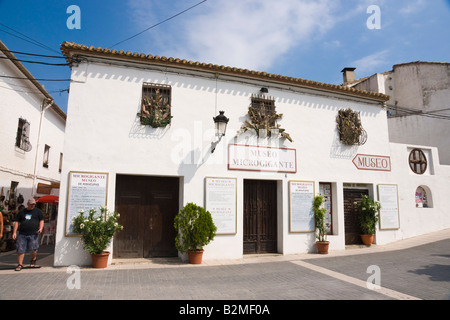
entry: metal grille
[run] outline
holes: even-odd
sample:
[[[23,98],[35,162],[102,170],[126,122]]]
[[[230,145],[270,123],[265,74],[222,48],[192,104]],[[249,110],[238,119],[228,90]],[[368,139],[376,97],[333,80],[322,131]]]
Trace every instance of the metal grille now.
[[[262,96],[256,95],[252,95],[251,100],[251,106],[260,110],[260,114],[266,116],[271,112],[275,112],[275,101],[273,98],[269,98]],[[274,120],[270,122],[270,125],[273,126],[275,125],[275,120]]]
[[[146,97],[151,98],[154,93],[159,89],[159,93],[163,96],[164,99],[168,99],[168,103],[171,104],[171,86],[169,85],[162,84],[144,83],[143,86],[142,95]]]

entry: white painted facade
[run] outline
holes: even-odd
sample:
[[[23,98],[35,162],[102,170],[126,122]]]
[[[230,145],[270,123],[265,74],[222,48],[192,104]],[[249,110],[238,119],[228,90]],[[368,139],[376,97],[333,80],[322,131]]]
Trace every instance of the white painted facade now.
[[[4,200],[3,207],[8,211],[7,201],[12,182],[18,182],[15,198],[22,194],[25,205],[28,198],[46,195],[38,192],[38,184],[49,186],[53,184],[54,188],[48,191],[57,195],[59,191],[61,156],[63,149],[66,118],[64,112],[51,102],[52,98],[39,83],[28,80],[32,76],[19,61],[13,61],[5,59],[0,59],[0,74],[7,77],[0,77],[1,114],[0,121],[0,143],[1,147],[0,166],[0,186],[3,190]],[[29,125],[29,131],[28,136],[29,146],[25,148],[16,147],[16,140],[18,133],[19,119],[25,120]],[[0,41],[0,57],[6,57],[15,58]],[[48,157],[48,165],[44,167],[44,156],[46,144],[49,148]]]
[[[392,70],[384,73],[377,73],[367,78],[354,81],[350,85],[357,89],[379,92],[390,96],[390,100],[386,102],[392,115],[388,118],[389,136],[391,142],[416,144],[433,146],[439,148],[439,159],[441,164],[450,165],[450,149],[448,139],[450,132],[449,120],[450,116],[450,109],[448,105],[450,98],[450,63],[424,62],[418,61],[409,63],[394,65]]]
[[[364,184],[369,190],[370,195],[377,199],[377,184],[398,184],[400,208],[400,230],[377,231],[376,240],[379,245],[450,227],[450,216],[447,211],[450,201],[446,194],[450,188],[449,168],[438,164],[436,148],[423,147],[431,154],[432,170],[421,177],[411,172],[408,165],[408,148],[413,146],[389,143],[386,111],[379,100],[359,97],[353,94],[283,83],[266,77],[262,78],[210,71],[199,68],[123,59],[109,54],[102,57],[89,52],[80,52],[81,61],[72,67],[72,81],[70,90],[59,210],[61,218],[66,213],[68,180],[70,171],[105,172],[109,173],[107,205],[110,211],[115,210],[116,174],[180,177],[180,207],[190,202],[205,205],[205,177],[237,178],[237,192],[236,235],[219,235],[205,248],[204,259],[235,259],[243,257],[243,184],[245,179],[277,180],[277,240],[278,252],[282,254],[315,252],[315,233],[289,233],[289,196],[288,183],[293,180],[314,181],[316,195],[319,188],[319,182],[332,182],[333,206],[333,235],[328,236],[331,250],[345,250],[345,238],[343,200],[343,188],[349,184]],[[256,145],[296,149],[297,173],[257,172],[228,169],[228,147],[232,144]],[[250,133],[236,135],[246,118],[251,96],[259,93],[261,87],[268,87],[270,96],[274,98],[277,112],[284,115],[279,124],[291,135],[293,142],[279,138],[262,139]],[[171,86],[172,121],[169,127],[156,129],[141,125],[137,114],[140,110],[143,83],[167,84]],[[55,266],[90,264],[90,257],[83,249],[79,238],[65,236],[65,219],[60,218],[58,222],[55,253]],[[336,115],[341,108],[351,108],[360,113],[363,127],[368,133],[367,144],[349,147],[341,144],[336,127]],[[358,153],[391,157],[392,171],[358,170],[352,161]],[[226,136],[218,143],[215,152],[211,154],[211,143],[215,141],[213,117],[217,115],[221,109],[229,119]],[[418,185],[428,186],[433,196],[433,208],[414,208],[414,192]]]

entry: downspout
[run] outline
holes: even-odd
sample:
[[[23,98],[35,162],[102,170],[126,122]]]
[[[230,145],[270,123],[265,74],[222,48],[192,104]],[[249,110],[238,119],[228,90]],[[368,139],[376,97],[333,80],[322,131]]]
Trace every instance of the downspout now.
[[[35,159],[33,177],[33,182],[31,196],[34,197],[35,186],[37,191],[36,182],[37,178],[36,174],[37,170],[38,152],[39,152],[40,140],[42,125],[44,114],[47,109],[53,105],[54,102],[55,101],[49,98],[47,98],[43,100],[41,110],[40,120],[38,132],[38,137],[37,141]]]

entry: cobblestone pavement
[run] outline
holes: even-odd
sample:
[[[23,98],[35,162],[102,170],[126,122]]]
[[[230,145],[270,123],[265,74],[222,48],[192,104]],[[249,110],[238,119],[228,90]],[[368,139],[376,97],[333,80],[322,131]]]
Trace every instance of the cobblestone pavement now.
[[[396,300],[424,299],[429,300],[450,300],[450,229],[438,232],[409,240],[403,240],[391,245],[365,247],[332,252],[328,255],[309,254],[295,255],[271,255],[246,257],[242,259],[225,261],[207,261],[200,265],[191,265],[181,262],[177,259],[156,259],[142,263],[122,263],[118,261],[106,269],[78,268],[72,269],[51,267],[52,255],[43,246],[38,261],[43,267],[39,269],[24,269],[18,273],[12,269],[15,265],[15,253],[0,254],[0,300],[18,300],[22,299],[41,300],[158,300],[174,301],[213,300],[219,301],[268,300]],[[380,289],[368,289],[367,283],[381,285]]]

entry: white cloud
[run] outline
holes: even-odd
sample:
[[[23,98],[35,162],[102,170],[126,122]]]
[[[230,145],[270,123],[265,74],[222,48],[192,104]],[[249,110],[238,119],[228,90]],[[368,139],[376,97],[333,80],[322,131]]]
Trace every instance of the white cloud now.
[[[197,8],[167,23],[160,30],[168,31],[166,35],[161,37],[155,37],[155,32],[144,35],[143,43],[151,39],[153,45],[149,49],[154,54],[165,55],[203,62],[250,69],[255,70],[266,70],[272,66],[277,59],[294,47],[301,46],[305,42],[317,39],[333,26],[340,17],[333,14],[339,2],[335,0],[279,0],[275,1],[265,0],[210,0]],[[155,17],[149,4],[141,1],[137,1],[145,7],[136,4],[133,0],[130,4],[130,10],[136,12],[135,22],[142,29],[157,21],[148,18]],[[164,52],[155,53],[155,45]],[[159,20],[165,19],[169,13],[164,16],[160,15]]]
[[[187,47],[180,50],[181,54],[187,54],[201,61],[258,70],[269,68],[276,59],[293,47],[316,36],[332,27],[335,19],[331,13],[335,1],[327,0],[316,1],[296,0],[280,0],[276,1],[258,0],[239,1],[219,0],[212,1],[208,11],[187,22],[186,27],[186,43]]]
[[[426,1],[422,0],[418,0],[414,1],[411,1],[407,3],[409,4],[405,6],[400,9],[400,13],[404,14],[405,15],[409,15],[414,13],[419,12],[423,10],[426,4]]]
[[[364,57],[353,62],[351,65],[357,68],[359,74],[371,75],[371,74],[384,72],[384,69],[390,60],[388,58],[389,54],[389,50],[383,50]]]

